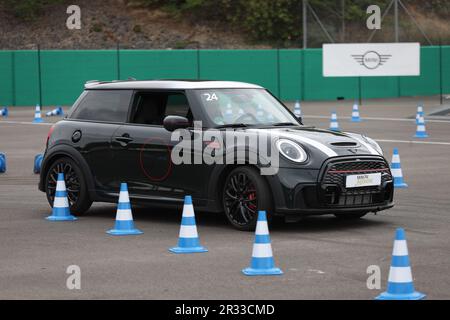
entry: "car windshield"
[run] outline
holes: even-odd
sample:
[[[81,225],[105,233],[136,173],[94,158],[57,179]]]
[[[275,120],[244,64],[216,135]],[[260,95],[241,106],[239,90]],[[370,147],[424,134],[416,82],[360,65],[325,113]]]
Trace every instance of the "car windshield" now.
[[[299,125],[298,120],[278,101],[264,89],[208,89],[204,90],[196,90],[194,91],[210,119],[218,126],[274,125]]]

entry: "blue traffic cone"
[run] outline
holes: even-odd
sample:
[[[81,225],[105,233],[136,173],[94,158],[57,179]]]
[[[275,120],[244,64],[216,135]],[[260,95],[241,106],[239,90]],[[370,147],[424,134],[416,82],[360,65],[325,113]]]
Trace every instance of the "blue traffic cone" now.
[[[33,172],[36,174],[40,173],[41,169],[42,162],[43,158],[43,155],[41,154],[37,154],[35,157],[34,161],[34,165]]]
[[[298,118],[302,116],[301,107],[300,102],[298,101],[296,101],[294,107],[294,115]]]
[[[423,299],[427,296],[422,293],[415,291],[408,253],[407,243],[404,230],[401,228],[397,228],[393,249],[391,266],[389,271],[389,275],[387,287],[387,291],[382,293],[374,299],[381,300],[418,300]]]
[[[185,196],[180,229],[179,234],[178,246],[169,249],[170,252],[179,254],[182,253],[199,253],[208,251],[205,247],[201,246],[200,243],[197,231],[195,219],[195,215],[191,196]]]
[[[417,108],[416,117],[416,124],[419,124],[419,119],[420,117],[424,117],[424,112],[423,107],[420,103]]]
[[[329,129],[333,131],[341,131],[338,124],[337,115],[335,111],[333,111],[331,115],[330,122],[330,127]]]
[[[351,122],[361,122],[361,120],[359,112],[359,108],[358,103],[355,102],[353,105],[352,111],[352,115]]]
[[[4,153],[0,153],[0,173],[2,173],[6,172],[6,155]]]
[[[46,117],[55,116],[63,115],[63,111],[61,107],[58,107],[54,109],[50,111],[49,110],[46,114]]]
[[[70,221],[77,220],[77,218],[73,216],[70,212],[69,205],[64,177],[64,173],[58,173],[56,189],[54,198],[54,202],[52,211],[52,215],[47,217],[46,219],[52,221]]]
[[[33,123],[40,123],[44,122],[42,118],[41,117],[41,111],[40,106],[38,103],[35,108],[35,114],[34,118]]]
[[[143,232],[135,228],[133,220],[131,207],[127,185],[126,183],[121,183],[120,190],[118,206],[117,207],[115,224],[114,228],[107,231],[108,234],[121,236],[124,235],[138,235],[143,233]]]
[[[258,211],[258,217],[257,224],[255,232],[255,239],[253,247],[252,256],[250,267],[243,269],[242,272],[246,275],[250,276],[265,275],[279,275],[283,274],[282,270],[276,267],[274,260],[271,246],[271,242],[269,234],[268,225],[265,211]]]
[[[392,175],[394,179],[394,187],[397,188],[407,188],[408,186],[403,180],[403,176],[401,166],[399,153],[397,148],[394,148],[393,151],[392,159],[391,168]]]
[[[413,136],[416,138],[427,138],[428,136],[428,134],[426,132],[425,121],[423,116],[419,116],[419,119],[417,125],[416,134]]]
[[[7,118],[9,114],[8,107],[4,106],[6,107],[4,107],[1,109],[0,110],[0,116]]]

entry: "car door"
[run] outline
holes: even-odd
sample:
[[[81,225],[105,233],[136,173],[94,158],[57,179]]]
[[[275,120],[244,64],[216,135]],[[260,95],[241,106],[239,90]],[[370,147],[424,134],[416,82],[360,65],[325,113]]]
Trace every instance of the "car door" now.
[[[84,97],[70,116],[72,132],[69,133],[73,142],[80,152],[88,164],[92,174],[97,192],[102,193],[110,193],[115,191],[119,186],[115,178],[113,167],[111,165],[113,157],[111,147],[111,139],[115,131],[126,122],[131,98],[133,90],[87,90]]]
[[[163,118],[169,114],[192,117],[189,113],[189,105],[183,92],[147,91],[135,91],[132,110],[129,122],[118,129],[112,138],[113,162],[121,166],[116,171],[117,180],[128,183],[130,194],[135,197],[152,198],[164,200],[181,200],[186,193],[198,198],[203,191],[199,175],[200,165],[194,165],[186,164],[174,165],[171,159],[171,152],[177,141],[171,141],[171,133],[163,127]]]

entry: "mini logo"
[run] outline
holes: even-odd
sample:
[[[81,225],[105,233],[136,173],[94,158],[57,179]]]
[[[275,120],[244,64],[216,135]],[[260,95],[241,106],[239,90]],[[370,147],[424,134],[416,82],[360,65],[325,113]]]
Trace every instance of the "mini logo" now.
[[[352,55],[352,56],[356,61],[356,62],[365,67],[368,69],[375,69],[387,62],[390,59],[391,55],[382,55],[378,53],[375,51],[369,51],[362,55]]]

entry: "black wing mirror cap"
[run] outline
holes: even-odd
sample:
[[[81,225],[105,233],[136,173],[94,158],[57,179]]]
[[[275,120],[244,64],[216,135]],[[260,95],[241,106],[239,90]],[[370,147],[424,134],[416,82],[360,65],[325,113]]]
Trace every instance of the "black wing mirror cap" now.
[[[186,117],[171,115],[169,115],[164,118],[163,123],[164,128],[168,131],[171,132],[175,131],[177,129],[184,129],[189,127],[190,125],[189,121]]]

